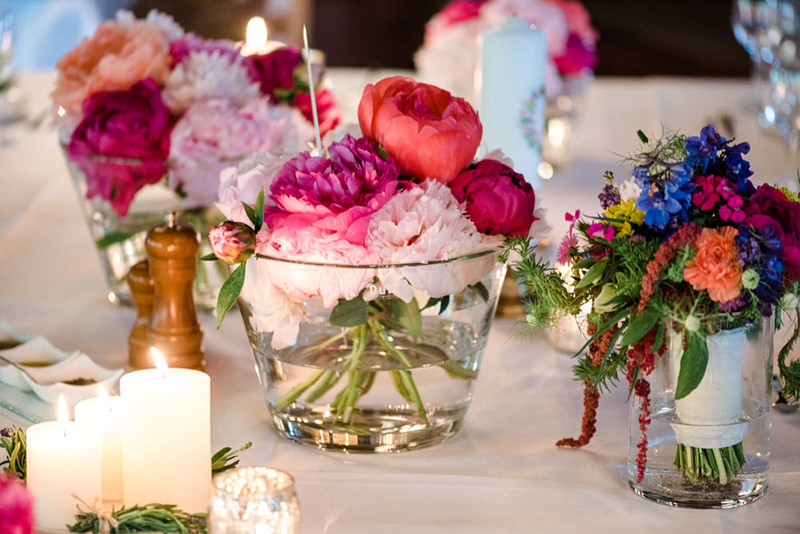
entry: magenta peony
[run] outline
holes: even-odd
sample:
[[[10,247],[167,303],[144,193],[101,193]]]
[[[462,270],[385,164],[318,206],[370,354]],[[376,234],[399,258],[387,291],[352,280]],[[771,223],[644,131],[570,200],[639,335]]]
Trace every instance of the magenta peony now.
[[[420,179],[431,178],[444,183],[450,182],[472,161],[482,137],[482,126],[474,109],[463,99],[452,96],[449,92],[434,86],[417,82],[409,78],[391,77],[366,86],[358,110],[359,123],[364,136],[377,142],[396,160],[401,172]]]
[[[265,221],[273,231],[286,227],[296,228],[312,227],[328,240],[333,237],[363,248],[370,216],[393,196],[399,184],[397,169],[392,159],[385,160],[381,158],[372,142],[366,139],[355,139],[348,135],[340,142],[331,143],[329,150],[330,158],[312,157],[308,152],[302,153],[288,162],[275,178],[272,184],[270,197],[275,205],[267,208]]]
[[[239,223],[230,221],[226,222],[218,226],[211,228],[209,232],[209,241],[215,256],[222,261],[229,264],[243,263],[255,252],[256,246],[256,235],[251,227],[243,223]]]
[[[504,164],[494,160],[485,159],[478,162],[473,168],[463,171],[450,185],[453,195],[461,202],[465,203],[467,213],[480,232],[492,235],[527,236],[531,226],[537,219],[534,215],[535,194],[530,184],[526,182],[523,176]]]
[[[236,44],[232,41],[224,40],[206,40],[192,33],[188,33],[178,39],[171,41],[169,47],[169,51],[172,58],[173,67],[182,62],[192,53],[201,52],[211,53],[217,52],[221,55],[229,58],[231,62],[240,56],[239,52],[236,48]]]
[[[747,216],[743,223],[748,226],[752,223],[756,228],[764,225],[763,219],[755,216],[764,215],[775,221],[781,232],[780,238],[783,249],[780,256],[784,262],[786,279],[790,283],[800,279],[800,203],[790,201],[782,191],[767,184],[762,184],[756,191],[745,206],[744,210]]]
[[[279,94],[280,90],[290,90],[295,86],[294,71],[300,64],[302,60],[302,55],[298,49],[289,46],[279,48],[267,54],[257,54],[245,57],[244,62],[250,73],[251,78],[260,84],[262,94],[269,96],[273,104],[281,101]]]
[[[30,534],[34,532],[33,500],[23,483],[7,475],[0,474],[0,531],[4,534]]]
[[[84,101],[84,117],[72,134],[66,150],[70,158],[75,161],[86,175],[87,185],[87,198],[98,196],[108,201],[119,216],[125,216],[136,192],[144,186],[158,182],[165,174],[165,161],[169,153],[169,137],[172,125],[169,111],[162,101],[157,85],[153,80],[147,79],[135,84],[130,90],[95,93]],[[122,158],[130,161],[110,160],[106,158]]]

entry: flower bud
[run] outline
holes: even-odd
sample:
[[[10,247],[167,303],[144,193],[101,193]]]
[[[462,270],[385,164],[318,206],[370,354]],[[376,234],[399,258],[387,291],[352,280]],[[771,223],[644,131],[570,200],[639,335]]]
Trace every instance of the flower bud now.
[[[694,315],[691,315],[686,319],[685,324],[686,330],[690,332],[696,332],[700,329],[701,323],[698,317]]]
[[[785,310],[789,310],[797,308],[798,304],[798,296],[793,293],[789,292],[781,297],[780,304],[781,308]]]
[[[612,312],[616,308],[616,304],[612,304],[611,302],[617,295],[611,284],[610,283],[604,285],[599,294],[595,300],[594,307],[595,311],[602,313]]]
[[[742,275],[742,287],[752,290],[757,287],[760,279],[758,272],[753,269],[746,269]]]
[[[254,253],[256,244],[256,236],[254,230],[245,224],[231,221],[228,221],[218,226],[211,228],[209,232],[209,240],[213,251],[216,257],[222,261],[229,264],[243,263]]]

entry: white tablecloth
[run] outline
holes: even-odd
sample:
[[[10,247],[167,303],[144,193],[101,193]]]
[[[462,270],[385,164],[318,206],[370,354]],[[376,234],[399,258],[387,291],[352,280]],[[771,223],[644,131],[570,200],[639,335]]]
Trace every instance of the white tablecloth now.
[[[627,407],[624,388],[601,399],[598,430],[590,446],[579,451],[554,448],[556,439],[579,433],[582,406],[581,385],[572,380],[569,356],[554,351],[542,336],[531,337],[510,320],[498,320],[492,329],[471,408],[462,432],[445,444],[425,450],[389,456],[350,455],[318,451],[290,443],[271,431],[242,323],[233,315],[217,331],[212,317],[204,315],[205,347],[212,384],[212,449],[254,441],[254,447],[242,455],[242,465],[272,465],[294,474],[301,504],[303,534],[406,533],[617,532],[800,532],[800,415],[773,414],[772,464],[769,495],[753,505],[729,511],[678,510],[654,504],[634,495],[626,483]],[[124,366],[127,355],[127,339],[135,311],[113,307],[105,299],[104,279],[53,131],[19,123],[6,127],[0,157],[0,314],[21,329],[43,335],[64,350],[81,349],[109,366]],[[747,112],[749,90],[746,82],[666,79],[597,79],[587,95],[572,163],[544,184],[540,193],[557,239],[564,229],[563,212],[579,208],[593,213],[604,169],[622,170],[621,157],[637,147],[636,129],[658,133],[663,126],[691,133],[724,112],[735,117],[736,136],[752,143],[751,161],[758,181],[788,182],[794,178],[796,165],[779,138],[762,132]],[[330,74],[346,113],[352,118],[362,84],[380,73],[336,69]],[[52,75],[47,72],[20,75],[29,115],[35,117],[45,108]],[[0,409],[0,424],[19,420]]]

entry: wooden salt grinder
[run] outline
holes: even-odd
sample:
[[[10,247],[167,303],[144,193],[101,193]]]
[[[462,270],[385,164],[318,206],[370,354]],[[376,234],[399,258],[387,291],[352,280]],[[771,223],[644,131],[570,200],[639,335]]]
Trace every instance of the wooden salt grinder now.
[[[131,267],[127,277],[127,282],[137,308],[137,317],[128,339],[129,343],[129,363],[133,368],[140,369],[152,366],[152,359],[150,351],[150,346],[147,340],[147,330],[149,325],[153,301],[154,291],[153,279],[150,278],[148,260],[142,260]]]
[[[154,227],[148,232],[145,245],[149,261],[150,274],[154,283],[153,305],[146,337],[148,345],[157,347],[163,354],[169,366],[205,370],[205,363],[202,342],[203,332],[198,322],[193,297],[193,282],[196,274],[199,237],[193,227],[176,225],[174,213],[170,213],[167,224]],[[155,366],[150,359],[148,367]]]

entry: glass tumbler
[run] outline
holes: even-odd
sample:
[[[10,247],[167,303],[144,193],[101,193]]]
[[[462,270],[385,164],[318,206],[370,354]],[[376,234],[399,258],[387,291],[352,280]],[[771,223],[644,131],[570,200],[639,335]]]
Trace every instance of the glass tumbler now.
[[[244,467],[224,472],[215,476],[212,483],[212,494],[208,517],[208,534],[297,534],[299,530],[300,509],[298,499],[295,492],[293,478],[287,472],[267,467]]]

